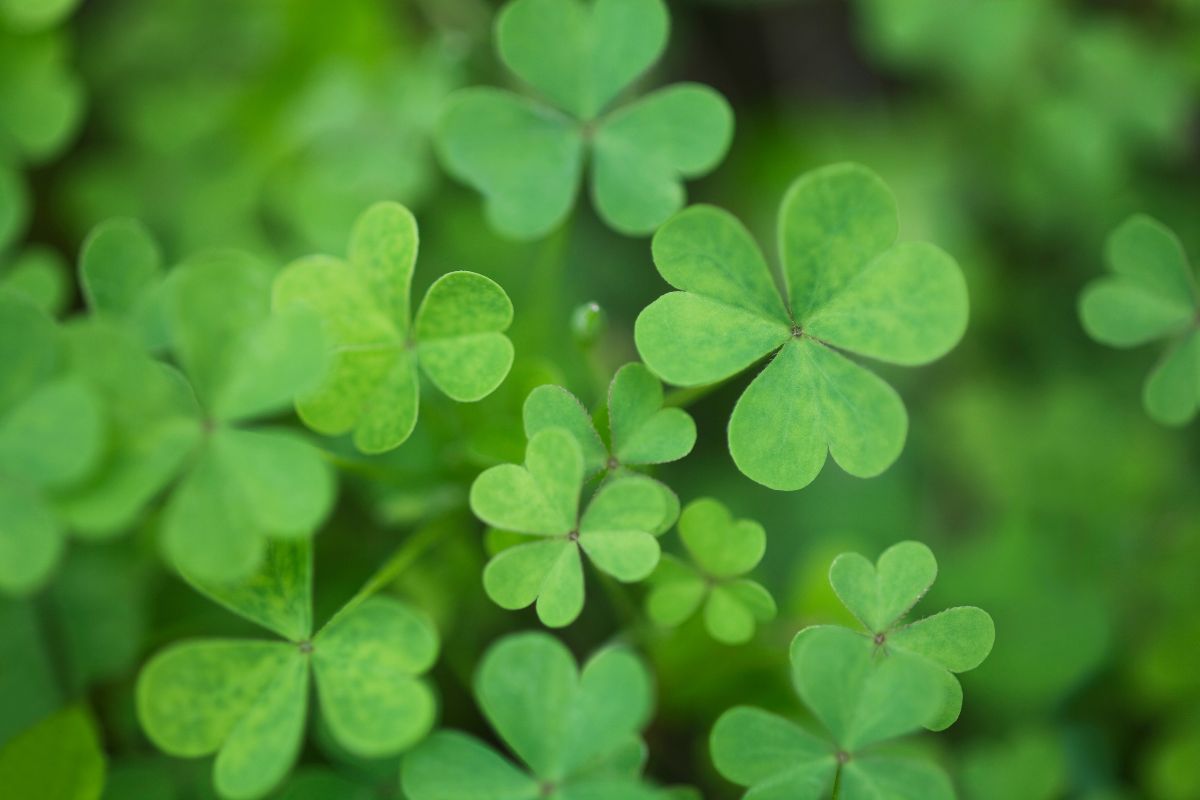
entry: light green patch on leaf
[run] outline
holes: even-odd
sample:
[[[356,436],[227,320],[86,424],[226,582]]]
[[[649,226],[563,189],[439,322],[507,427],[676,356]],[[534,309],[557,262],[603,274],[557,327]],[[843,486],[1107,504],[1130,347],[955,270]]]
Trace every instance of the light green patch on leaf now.
[[[94,723],[86,710],[78,706],[69,706],[47,717],[10,740],[0,750],[0,783],[6,796],[44,800],[99,800],[105,784],[106,760]]]
[[[937,574],[937,562],[931,550],[921,542],[905,541],[888,548],[874,565],[860,554],[848,553],[837,556],[830,568],[830,583],[846,608],[858,619],[878,650],[914,655],[931,662],[941,669],[941,695],[944,701],[938,713],[925,724],[932,730],[942,730],[957,720],[962,702],[961,688],[952,674],[972,670],[983,662],[992,649],[995,637],[994,623],[986,611],[970,606],[956,607],[913,622],[906,622],[907,615],[933,584]]]
[[[504,334],[512,320],[512,305],[501,286],[478,273],[451,272],[434,281],[411,322],[411,284],[419,243],[416,221],[406,207],[394,203],[377,203],[362,214],[353,228],[347,260],[315,255],[292,262],[275,279],[272,304],[277,312],[306,310],[321,321],[328,364],[324,377],[297,397],[296,411],[309,427],[328,436],[353,432],[355,446],[364,453],[380,453],[397,447],[410,437],[418,418],[419,400],[418,364],[435,387],[459,402],[478,401],[496,389],[508,373],[514,357],[511,342]]]
[[[776,290],[765,258],[745,228],[728,213],[706,206],[689,208],[671,218],[656,233],[652,248],[657,270],[677,291],[661,296],[641,312],[635,325],[635,342],[646,365],[668,383],[701,387],[730,377],[775,353],[736,404],[729,426],[729,451],[740,470],[757,482],[782,491],[803,488],[821,472],[827,451],[848,474],[871,478],[889,467],[901,453],[907,430],[907,416],[901,398],[884,381],[845,356],[844,352],[904,365],[923,364],[949,352],[966,330],[968,302],[965,281],[955,261],[932,244],[895,242],[899,230],[894,200],[880,179],[861,165],[839,164],[806,173],[793,183],[781,204],[778,231],[787,305]]]
[[[658,59],[666,45],[669,18],[662,0],[512,0],[499,14],[496,26],[497,48],[506,67],[537,93],[537,101],[505,91],[483,88],[466,89],[449,97],[437,133],[438,153],[448,172],[484,195],[488,219],[499,232],[514,238],[537,238],[557,227],[569,213],[579,191],[585,158],[591,159],[591,192],[598,215],[615,230],[630,235],[647,235],[686,202],[682,181],[710,172],[723,158],[732,139],[733,114],[726,100],[710,88],[694,84],[677,84],[610,110],[617,97]]]

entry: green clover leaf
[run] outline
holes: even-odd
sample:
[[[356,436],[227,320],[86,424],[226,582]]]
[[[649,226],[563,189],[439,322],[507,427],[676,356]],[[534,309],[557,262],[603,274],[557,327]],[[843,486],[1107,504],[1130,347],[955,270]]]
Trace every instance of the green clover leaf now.
[[[50,30],[23,35],[0,26],[0,152],[19,154],[27,162],[42,162],[61,151],[77,131],[83,118],[84,96],[82,82],[71,72],[68,40],[60,31]]]
[[[495,32],[500,56],[507,68],[542,97],[533,100],[500,89],[480,88],[462,90],[449,98],[437,136],[438,154],[449,172],[484,195],[488,219],[498,231],[515,238],[536,238],[549,232],[567,217],[579,191],[585,162],[590,161],[592,197],[596,210],[609,226],[627,235],[647,235],[685,203],[683,180],[708,173],[722,160],[732,138],[733,114],[723,96],[706,86],[686,83],[669,86],[616,109],[609,109],[619,94],[656,62],[666,45],[669,21],[666,6],[659,0],[513,0],[499,13]]]
[[[106,760],[94,721],[84,707],[70,706],[50,715],[0,747],[0,782],[7,796],[17,798],[44,798],[48,800],[99,800],[105,785]]]
[[[653,240],[653,258],[662,277],[679,291],[664,295],[642,311],[635,324],[635,341],[645,363],[666,382],[682,386],[707,385],[737,374],[768,355],[774,355],[738,400],[728,426],[729,451],[739,469],[753,480],[774,489],[793,490],[806,486],[822,471],[827,451],[846,472],[859,477],[873,477],[889,467],[901,453],[907,430],[907,414],[899,395],[886,383],[842,352],[902,365],[921,365],[944,355],[961,339],[967,325],[968,303],[965,281],[954,259],[928,243],[895,243],[898,227],[895,199],[880,179],[861,165],[839,164],[809,172],[794,182],[783,199],[777,224],[787,303],[780,297],[764,257],[748,231],[727,211],[696,205],[676,215],[659,229]]]
[[[395,599],[377,596],[347,605],[313,636],[311,602],[311,549],[308,541],[272,541],[257,573],[241,583],[214,583],[183,573],[195,587],[232,611],[283,636],[288,641],[204,640],[176,644],[153,656],[137,678],[137,714],[145,733],[162,750],[177,757],[198,757],[216,753],[213,774],[216,791],[230,800],[263,797],[285,778],[297,760],[304,733],[310,680],[315,682],[320,711],[337,744],[358,757],[377,758],[401,753],[425,736],[433,724],[437,704],[431,687],[421,676],[437,659],[437,631],[425,616]]]
[[[444,274],[429,289],[410,325],[410,285],[418,250],[418,230],[410,211],[396,203],[378,203],[360,216],[352,232],[348,260],[315,255],[292,263],[275,279],[274,304],[277,310],[308,308],[321,317],[329,342],[332,367],[318,387],[296,399],[297,412],[309,427],[328,436],[353,432],[355,446],[364,453],[378,453],[393,449],[408,439],[416,424],[419,401],[418,365],[437,388],[457,402],[475,402],[494,392],[507,375],[513,361],[513,345],[503,333],[512,322],[512,304],[500,285],[481,275],[462,271]]]
[[[165,550],[178,567],[208,581],[233,581],[251,574],[261,560],[268,538],[311,537],[331,509],[335,488],[332,472],[319,450],[291,431],[251,425],[255,421],[289,406],[295,396],[311,389],[326,371],[325,340],[319,319],[301,308],[269,314],[271,273],[247,255],[232,251],[207,253],[190,260],[172,271],[165,301],[173,351],[193,389],[201,416],[191,418],[203,434],[188,461],[188,468],[167,503],[164,515]]]
[[[944,701],[941,711],[925,724],[932,730],[943,730],[958,718],[962,702],[962,689],[952,673],[961,673],[978,667],[991,651],[995,636],[994,622],[986,612],[974,606],[955,607],[913,622],[904,621],[909,612],[931,586],[937,574],[937,561],[927,546],[915,541],[905,541],[886,549],[875,564],[856,553],[841,554],[831,565],[829,579],[835,592],[849,611],[859,620],[875,650],[910,654],[927,659],[940,667]]]
[[[771,620],[778,610],[769,592],[757,582],[740,577],[754,568],[765,554],[766,536],[763,527],[752,520],[734,520],[727,508],[712,498],[702,498],[689,503],[680,516],[678,526],[681,538],[695,565],[688,564],[669,555],[664,555],[650,581],[652,587],[646,599],[646,612],[660,626],[673,627],[683,623],[703,605],[705,626],[714,638],[726,644],[742,644],[752,638],[757,623]]]
[[[928,800],[950,800],[955,796],[947,776],[933,764],[880,752],[875,746],[916,731],[939,708],[940,682],[935,668],[925,659],[902,653],[889,653],[887,658],[877,658],[857,634],[842,628],[822,626],[801,631],[793,641],[790,654],[796,690],[829,735],[819,736],[780,716],[752,707],[736,707],[722,714],[712,732],[710,746],[716,769],[730,781],[751,788],[745,797],[814,800],[830,797],[836,784],[838,798],[846,800],[872,800],[880,797]]]
[[[640,780],[645,748],[639,734],[649,720],[653,700],[650,676],[641,661],[625,648],[608,648],[594,655],[580,670],[568,649],[548,634],[534,632],[507,636],[486,653],[476,674],[475,695],[488,721],[525,770],[474,737],[453,730],[438,731],[404,757],[402,772],[402,789],[411,800],[540,800],[652,800],[660,794]]]
[[[580,515],[578,502],[585,475],[582,453],[574,437],[564,428],[547,428],[529,438],[524,465],[504,464],[483,471],[472,484],[469,500],[473,513],[490,526],[537,538],[501,551],[486,566],[483,577],[486,593],[500,606],[513,611],[535,603],[539,619],[549,627],[564,627],[576,619],[584,606],[583,556],[598,569],[624,583],[645,579],[657,565],[661,553],[655,534],[668,510],[659,483],[641,476],[618,477],[603,484]]]
[[[108,220],[94,227],[84,241],[79,258],[79,282],[88,307],[94,315],[116,320],[134,330],[148,349],[159,350],[168,343],[164,273],[160,248],[150,232],[137,220],[117,218]]]
[[[605,470],[615,472],[623,467],[639,467],[679,460],[692,451],[696,438],[695,422],[684,409],[663,407],[663,390],[660,382],[643,364],[629,363],[619,369],[610,384],[607,400],[609,432],[606,443],[597,430],[591,416],[581,402],[565,388],[553,385],[538,386],[527,397],[523,411],[525,433],[530,438],[542,430],[553,427],[563,428],[575,437],[583,451],[585,474],[591,476]]]
[[[73,289],[65,262],[57,252],[47,247],[32,246],[25,249],[4,263],[0,260],[0,289],[12,291],[23,296],[47,314],[56,318],[64,311],[70,302]]]
[[[55,505],[56,496],[85,480],[98,464],[103,448],[105,432],[102,405],[94,390],[76,376],[61,371],[65,363],[62,337],[53,320],[24,298],[9,291],[0,291],[0,521],[0,593],[24,594],[36,590],[49,575],[63,550],[65,527]]]
[[[1170,229],[1146,215],[1134,215],[1113,231],[1107,241],[1106,256],[1111,275],[1092,282],[1081,295],[1080,312],[1084,328],[1091,337],[1104,344],[1125,348],[1165,339],[1169,342],[1168,351],[1144,383],[1143,402],[1150,417],[1166,425],[1184,425],[1200,410],[1200,292],[1181,243]]]

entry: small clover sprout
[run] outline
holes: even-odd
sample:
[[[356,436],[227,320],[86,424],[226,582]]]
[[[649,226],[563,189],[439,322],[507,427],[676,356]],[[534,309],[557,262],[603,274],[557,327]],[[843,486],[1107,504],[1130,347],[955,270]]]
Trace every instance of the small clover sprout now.
[[[793,641],[790,652],[793,681],[798,694],[824,728],[826,735],[821,737],[780,716],[752,707],[733,707],[718,719],[709,742],[716,769],[730,781],[749,788],[745,798],[786,798],[790,800],[822,800],[834,796],[841,800],[874,800],[878,798],[919,798],[923,800],[951,800],[955,796],[948,777],[936,765],[876,748],[880,744],[919,730],[941,705],[941,686],[935,667],[924,659],[898,651],[880,659],[862,645],[860,636],[844,628],[821,626],[802,630]]]
[[[1080,311],[1084,329],[1096,340],[1115,347],[1131,347],[1159,340],[1169,341],[1168,351],[1144,384],[1143,403],[1151,418],[1166,425],[1184,425],[1192,419],[1200,405],[1200,293],[1182,245],[1172,231],[1149,216],[1134,215],[1114,230],[1107,241],[1106,256],[1111,275],[1092,282],[1081,297]]]
[[[0,291],[0,593],[30,593],[42,585],[61,556],[66,529],[55,503],[57,494],[85,480],[98,464],[104,445],[104,415],[101,401],[84,380],[63,371],[66,359],[61,331],[49,317],[24,298],[9,291]]]
[[[653,700],[650,676],[641,661],[625,648],[608,648],[594,655],[580,670],[568,649],[546,633],[521,633],[503,639],[486,653],[476,674],[475,693],[484,716],[524,769],[473,736],[450,730],[438,731],[403,758],[402,789],[411,800],[528,800],[584,798],[591,800],[662,800],[664,793],[645,784],[641,775],[646,750],[639,734],[649,720]]]
[[[515,611],[535,603],[539,619],[550,628],[566,626],[576,619],[584,606],[583,555],[601,571],[621,581],[632,582],[646,578],[659,562],[660,548],[655,536],[669,510],[660,484],[643,476],[618,477],[603,484],[580,515],[580,493],[585,477],[584,456],[573,434],[562,428],[552,427],[537,432],[528,441],[524,465],[504,464],[486,470],[477,477],[470,490],[470,507],[477,517],[494,527],[532,538],[502,551],[488,563],[483,576],[486,593],[501,607]]]
[[[177,757],[198,757],[216,753],[213,773],[216,790],[225,798],[256,798],[266,795],[288,775],[297,760],[305,731],[310,680],[315,682],[318,702],[325,723],[339,746],[364,759],[400,754],[425,736],[434,722],[436,702],[432,687],[420,676],[434,664],[439,646],[436,630],[426,617],[398,600],[377,596],[351,601],[314,635],[312,631],[310,542],[272,541],[259,570],[247,580],[233,584],[212,583],[183,573],[196,588],[231,610],[288,640],[200,640],[176,644],[153,656],[139,675],[136,694],[138,719],[150,739],[162,750]]]
[[[526,398],[523,410],[524,427],[528,438],[550,427],[564,428],[575,437],[583,452],[585,476],[591,477],[602,472],[612,475],[622,474],[629,468],[636,468],[679,460],[691,452],[696,440],[695,422],[684,409],[663,407],[663,392],[661,382],[641,364],[630,362],[619,369],[610,384],[607,400],[608,437],[600,435],[591,416],[581,402],[565,388],[553,385],[536,387]],[[669,502],[677,506],[675,495],[667,490]],[[666,525],[674,521],[674,513]]]
[[[669,86],[613,110],[613,101],[660,57],[667,43],[669,19],[663,0],[515,0],[506,5],[497,18],[496,36],[500,58],[511,72],[541,95],[536,100],[493,88],[466,89],[450,96],[436,140],[445,169],[483,194],[489,220],[496,229],[514,238],[537,238],[564,221],[577,197],[585,164],[590,163],[592,198],[598,214],[614,229],[630,235],[647,235],[685,203],[682,180],[707,174],[722,160],[732,138],[733,114],[723,96],[706,86],[688,83]]]
[[[318,318],[300,309],[269,314],[271,272],[249,256],[235,251],[220,251],[194,257],[172,271],[166,299],[166,313],[174,353],[195,392],[191,422],[199,436],[186,473],[168,501],[164,515],[165,549],[178,567],[206,581],[233,581],[251,574],[261,560],[268,538],[296,538],[312,536],[333,504],[335,486],[330,467],[316,448],[291,431],[248,424],[291,405],[294,397],[314,387],[326,369],[324,336]]]
[[[397,203],[379,203],[360,216],[353,229],[347,260],[315,255],[293,262],[275,278],[274,301],[275,310],[312,309],[322,320],[333,365],[319,385],[297,398],[296,409],[308,427],[330,436],[353,431],[354,445],[365,454],[391,450],[408,439],[417,421],[419,400],[418,366],[436,387],[457,402],[473,402],[488,396],[505,379],[513,360],[513,346],[503,333],[512,322],[512,305],[502,287],[483,275],[462,271],[447,273],[433,283],[410,323],[410,286],[418,249],[418,228],[410,211]]]
[[[765,259],[749,232],[731,214],[710,206],[694,206],[676,215],[658,230],[653,241],[653,258],[664,279],[679,290],[662,296],[641,312],[635,326],[635,342],[645,363],[666,382],[682,386],[707,385],[735,375],[771,353],[773,357],[739,398],[729,423],[728,442],[733,460],[746,476],[772,489],[793,490],[806,486],[822,471],[827,451],[846,472],[859,477],[877,476],[897,459],[907,435],[907,415],[901,398],[885,381],[847,357],[847,353],[896,364],[919,365],[943,356],[961,339],[967,323],[968,303],[965,281],[954,259],[928,243],[898,243],[897,204],[887,187],[873,172],[854,164],[838,164],[806,173],[792,184],[779,209],[778,238],[786,292],[781,299]]]
[[[930,730],[943,730],[958,718],[962,702],[962,689],[953,673],[967,672],[982,663],[992,649],[995,633],[993,621],[984,610],[971,606],[954,607],[914,622],[905,622],[905,617],[931,586],[937,574],[936,559],[928,547],[916,541],[905,541],[888,548],[873,566],[865,557],[855,553],[842,554],[832,562],[829,576],[832,587],[845,606],[864,627],[869,650],[890,654],[902,653],[923,658],[938,666],[944,701],[938,714],[925,723]]]
[[[689,618],[703,605],[705,626],[714,638],[727,644],[741,644],[752,638],[757,623],[771,620],[776,615],[776,605],[769,592],[757,582],[742,577],[759,563],[765,553],[766,537],[763,527],[752,520],[735,520],[722,504],[709,497],[690,502],[681,514],[678,525],[680,536],[695,566],[666,554],[650,579],[651,588],[646,601],[647,615],[658,624],[667,627],[677,626]]]

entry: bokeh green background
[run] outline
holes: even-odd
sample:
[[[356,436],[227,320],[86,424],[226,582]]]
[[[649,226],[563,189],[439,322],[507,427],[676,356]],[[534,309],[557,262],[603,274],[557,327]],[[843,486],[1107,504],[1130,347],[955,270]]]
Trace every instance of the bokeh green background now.
[[[689,406],[700,428],[695,453],[658,474],[686,500],[709,494],[766,525],[769,545],[759,576],[778,598],[782,613],[749,645],[731,649],[711,642],[698,623],[667,634],[640,622],[637,592],[594,602],[562,636],[578,654],[621,637],[644,648],[656,671],[659,710],[649,734],[651,774],[668,783],[695,783],[707,797],[735,796],[709,764],[706,734],[722,709],[745,702],[803,715],[787,683],[787,642],[802,625],[843,616],[825,581],[830,558],[848,548],[873,556],[892,542],[915,537],[933,546],[942,569],[928,606],[979,604],[995,617],[998,641],[986,664],[962,677],[967,701],[959,724],[914,746],[937,749],[967,799],[1200,798],[1200,436],[1150,423],[1140,405],[1140,383],[1156,357],[1153,348],[1116,352],[1088,340],[1077,321],[1078,290],[1101,271],[1104,235],[1130,213],[1143,210],[1171,225],[1200,262],[1200,4],[1192,0],[827,0],[759,2],[674,0],[670,50],[646,83],[696,79],[718,88],[733,104],[738,125],[729,158],[689,194],[737,213],[768,243],[782,191],[802,171],[834,161],[857,160],[879,173],[899,196],[903,238],[934,241],[958,258],[971,285],[972,321],[964,343],[926,370],[881,370],[906,399],[912,424],[902,459],[879,479],[853,480],[831,465],[804,491],[776,494],[739,475],[725,449],[724,424],[749,375],[703,395]],[[478,196],[446,178],[433,157],[430,136],[444,95],[458,86],[508,83],[491,46],[492,5],[481,0],[106,0],[81,4],[0,0],[0,282],[36,293],[65,316],[78,307],[71,266],[89,227],[111,216],[139,217],[163,243],[169,263],[205,246],[242,246],[280,265],[306,252],[342,252],[351,220],[372,201],[395,198],[415,210],[423,239],[418,291],[447,269],[472,269],[498,280],[514,299],[516,364],[504,387],[482,403],[460,407],[430,392],[415,437],[392,455],[366,459],[337,442],[343,494],[336,516],[316,540],[316,616],[325,617],[410,533],[434,525],[436,545],[394,587],[436,617],[447,645],[437,670],[443,723],[488,735],[468,692],[478,655],[505,630],[537,626],[532,612],[504,613],[482,594],[483,528],[465,511],[466,486],[484,466],[521,455],[520,404],[530,387],[553,380],[598,405],[611,372],[633,358],[632,321],[663,289],[645,239],[625,239],[602,226],[583,202],[565,226],[537,243],[510,243],[489,231]],[[107,798],[208,798],[208,766],[159,757],[135,724],[131,691],[138,667],[156,648],[183,637],[249,633],[249,627],[200,597],[162,565],[152,513],[133,537],[107,545],[75,545],[52,585],[30,600],[0,602],[0,744],[68,700],[88,701],[110,757]],[[304,750],[305,769],[335,771],[364,798],[398,796],[395,762],[361,763],[342,755],[318,730]],[[571,335],[572,310],[592,300],[606,310],[607,328],[591,346]],[[328,777],[316,771],[283,790],[298,798]]]

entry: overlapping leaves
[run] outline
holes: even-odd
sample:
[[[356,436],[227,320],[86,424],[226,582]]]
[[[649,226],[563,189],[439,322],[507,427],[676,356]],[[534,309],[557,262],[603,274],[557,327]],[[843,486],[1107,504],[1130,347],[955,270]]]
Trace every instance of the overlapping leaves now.
[[[521,609],[534,603],[541,622],[554,628],[568,625],[579,616],[585,601],[583,568],[584,556],[598,569],[623,583],[645,579],[659,562],[660,546],[655,536],[670,511],[661,484],[642,476],[617,477],[603,484],[580,514],[580,494],[585,478],[584,456],[575,438],[565,429],[551,426],[534,434],[528,441],[524,465],[505,464],[488,469],[477,477],[470,490],[470,508],[481,520],[499,529],[526,535],[529,539],[502,551],[489,562],[484,572],[484,586],[490,598],[505,609]]]
[[[419,233],[410,211],[395,203],[380,203],[367,210],[354,225],[347,260],[315,255],[293,262],[275,280],[274,305],[277,311],[310,310],[322,319],[331,367],[319,385],[297,398],[296,409],[305,423],[318,432],[333,436],[351,432],[358,450],[376,454],[399,446],[411,435],[417,421],[419,402],[418,367],[440,391],[458,402],[478,401],[492,392],[506,377],[513,360],[513,346],[504,333],[512,321],[512,304],[502,288],[483,275],[462,271],[448,273],[433,283],[410,322],[410,286],[417,255]]]
[[[753,636],[756,624],[772,619],[777,611],[774,599],[762,585],[743,576],[757,565],[765,553],[766,535],[762,526],[751,520],[735,520],[722,504],[709,497],[688,503],[681,514],[678,525],[681,539],[692,560],[691,564],[668,554],[664,555],[651,579],[651,590],[646,598],[647,615],[659,625],[671,627],[681,624],[703,606],[704,625],[714,638],[728,644],[743,643]]]
[[[248,580],[232,584],[207,582],[187,575],[197,588],[234,612],[282,636],[287,640],[201,640],[176,644],[154,656],[139,675],[136,708],[143,728],[156,745],[173,756],[196,757],[216,753],[213,773],[215,788],[225,798],[257,798],[269,793],[290,772],[299,755],[305,729],[310,680],[315,682],[319,706],[328,729],[339,745],[359,757],[373,758],[400,753],[424,737],[434,722],[436,702],[430,685],[420,677],[435,661],[439,645],[436,631],[426,617],[398,600],[379,596],[353,600],[313,635],[311,603],[311,552],[308,542],[272,542],[261,568]]]
[[[667,42],[669,17],[663,0],[513,0],[501,12],[495,25],[499,57],[513,74],[538,93],[538,100],[497,89],[481,88],[460,91],[448,101],[438,136],[439,154],[448,171],[483,194],[491,223],[500,231],[516,238],[533,238],[549,232],[567,216],[578,194],[585,163],[590,163],[592,196],[597,212],[612,227],[627,234],[648,234],[684,203],[683,179],[704,175],[718,164],[729,146],[733,124],[732,112],[723,97],[710,88],[695,84],[676,84],[614,109],[612,102],[659,58]]]
[[[965,281],[954,259],[930,243],[896,243],[898,223],[894,197],[879,178],[860,165],[840,164],[808,172],[791,185],[779,210],[778,231],[786,298],[778,293],[764,256],[746,229],[729,213],[709,206],[694,206],[673,217],[654,235],[653,254],[658,271],[677,291],[662,296],[639,314],[635,329],[636,344],[645,363],[666,382],[683,386],[705,385],[731,377],[768,355],[772,358],[737,401],[728,429],[729,450],[739,469],[752,479],[774,489],[793,490],[806,486],[820,473],[828,453],[850,474],[862,477],[878,475],[899,457],[907,433],[907,415],[901,399],[890,386],[847,354],[903,365],[925,364],[948,352],[965,332],[968,309]]]
[[[1144,383],[1143,402],[1150,416],[1163,424],[1182,425],[1191,420],[1200,406],[1200,292],[1181,243],[1169,229],[1149,216],[1134,215],[1112,232],[1105,253],[1112,274],[1091,283],[1082,294],[1080,310],[1084,328],[1095,340],[1117,347],[1132,347],[1160,340],[1168,342],[1168,350]]]
[[[478,800],[650,800],[661,795],[640,778],[645,750],[640,736],[652,709],[652,688],[647,670],[629,650],[614,647],[595,654],[580,671],[568,649],[544,633],[523,633],[503,639],[485,654],[475,678],[475,695],[488,721],[522,767],[471,735],[449,730],[438,731],[405,757],[402,773],[403,790],[413,800],[457,800],[468,797]]]

